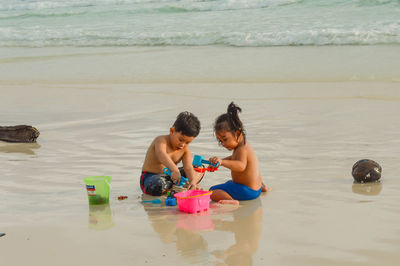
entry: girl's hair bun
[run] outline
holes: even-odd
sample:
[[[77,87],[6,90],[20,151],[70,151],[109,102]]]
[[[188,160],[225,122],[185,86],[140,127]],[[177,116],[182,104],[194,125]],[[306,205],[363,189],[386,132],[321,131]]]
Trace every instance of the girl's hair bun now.
[[[237,113],[242,111],[242,109],[240,107],[235,104],[233,103],[235,102],[231,102],[228,106],[227,111],[228,114],[233,116],[237,116],[239,114]]]
[[[243,128],[243,127],[242,123],[239,118],[239,112],[243,111],[242,110],[241,108],[232,102],[228,105],[227,111],[227,115],[228,114],[231,126],[232,129],[240,131],[242,134]]]
[[[224,130],[229,131],[233,134],[235,134],[237,130],[238,131],[243,135],[244,141],[246,141],[246,136],[244,128],[242,123],[239,117],[239,113],[243,110],[233,102],[232,102],[228,105],[227,112],[227,113],[220,115],[216,120],[214,127],[214,131],[216,132],[220,130]]]

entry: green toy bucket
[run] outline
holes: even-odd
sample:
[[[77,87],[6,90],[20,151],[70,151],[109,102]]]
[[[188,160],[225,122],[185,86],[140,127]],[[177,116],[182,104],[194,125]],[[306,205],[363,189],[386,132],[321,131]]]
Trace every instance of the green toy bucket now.
[[[95,205],[104,204],[109,202],[109,196],[111,177],[107,176],[95,176],[91,177],[88,177],[84,178],[88,195],[89,204],[91,205]]]

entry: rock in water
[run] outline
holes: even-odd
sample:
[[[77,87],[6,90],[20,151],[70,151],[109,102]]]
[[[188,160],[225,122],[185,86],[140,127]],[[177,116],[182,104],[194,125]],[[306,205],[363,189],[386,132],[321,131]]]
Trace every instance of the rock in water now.
[[[25,125],[19,125],[15,126],[0,126],[0,140],[10,142],[16,142],[31,143],[35,142],[38,137],[40,133],[36,128],[31,126]]]
[[[352,171],[352,175],[355,181],[364,183],[365,182],[373,182],[379,180],[381,177],[382,169],[380,165],[376,162],[372,160],[367,159],[363,159],[356,162],[353,166]]]

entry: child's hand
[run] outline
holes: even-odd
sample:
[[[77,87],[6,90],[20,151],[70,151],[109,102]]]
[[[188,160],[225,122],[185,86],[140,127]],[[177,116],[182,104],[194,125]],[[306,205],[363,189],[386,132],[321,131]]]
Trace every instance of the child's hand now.
[[[172,180],[174,184],[179,184],[181,176],[180,172],[177,170],[178,171],[173,171],[171,174],[171,180]]]
[[[218,167],[222,165],[222,159],[221,159],[217,157],[212,157],[209,159],[210,163],[211,163],[218,166]]]
[[[199,188],[198,184],[196,182],[193,182],[189,183],[187,188],[190,190],[198,190]]]

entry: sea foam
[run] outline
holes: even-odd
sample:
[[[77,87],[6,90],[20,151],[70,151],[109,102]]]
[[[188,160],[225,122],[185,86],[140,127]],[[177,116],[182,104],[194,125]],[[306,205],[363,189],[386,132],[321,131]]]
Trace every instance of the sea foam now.
[[[27,1],[17,0],[3,0],[0,4],[0,47],[84,46],[192,46],[215,45],[260,47],[265,46],[330,45],[361,45],[400,44],[400,2],[395,0],[381,0],[357,1],[345,0],[326,1],[282,0],[278,1],[268,0],[236,1],[222,0],[212,1],[132,0],[97,0],[49,1],[33,0]]]

